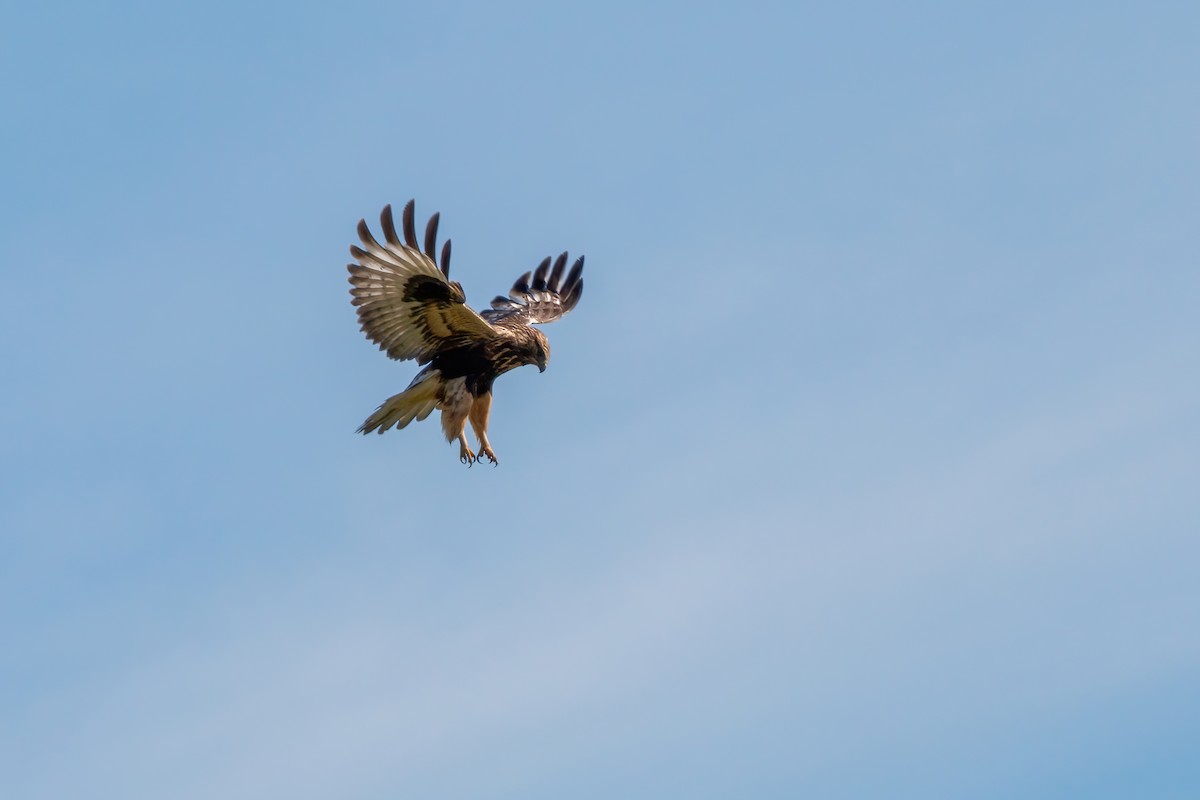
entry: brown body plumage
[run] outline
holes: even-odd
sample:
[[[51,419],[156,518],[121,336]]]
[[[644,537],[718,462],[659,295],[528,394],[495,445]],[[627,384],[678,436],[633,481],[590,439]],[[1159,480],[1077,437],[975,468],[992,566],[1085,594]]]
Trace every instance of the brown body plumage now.
[[[448,440],[459,439],[461,460],[469,464],[483,457],[498,463],[486,435],[494,380],[503,373],[528,363],[544,371],[551,352],[546,337],[531,325],[556,320],[573,308],[582,293],[582,256],[563,279],[568,254],[563,253],[552,264],[549,258],[516,280],[508,297],[495,297],[491,308],[479,314],[466,305],[461,285],[449,280],[450,241],[442,247],[440,270],[435,259],[439,214],[433,215],[426,228],[423,252],[417,245],[414,221],[414,203],[410,201],[403,210],[403,242],[397,234],[389,205],[380,214],[386,244],[376,242],[364,220],[357,227],[362,246],[350,247],[357,262],[349,265],[352,300],[366,335],[396,360],[414,359],[424,366],[405,391],[388,399],[359,427],[359,433],[380,432],[426,418],[434,409],[442,410],[442,424]],[[478,458],[469,446],[464,431],[469,420],[480,443]]]

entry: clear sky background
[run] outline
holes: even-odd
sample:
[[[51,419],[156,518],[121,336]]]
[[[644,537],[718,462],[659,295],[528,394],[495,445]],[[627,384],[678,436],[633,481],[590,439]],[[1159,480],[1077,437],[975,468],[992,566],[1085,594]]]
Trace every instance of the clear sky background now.
[[[340,3],[21,3],[0,24],[0,266],[4,270],[0,331],[0,795],[6,798],[769,798],[1196,798],[1200,781],[1200,8],[1194,3],[1006,3]],[[464,468],[434,421],[368,439],[353,429],[416,370],[388,360],[358,332],[344,276],[356,221],[411,198],[454,239],[454,275],[481,305],[548,254],[587,253],[586,291],[576,312],[546,329],[554,350],[548,371],[520,370],[498,380],[491,427],[501,466]]]

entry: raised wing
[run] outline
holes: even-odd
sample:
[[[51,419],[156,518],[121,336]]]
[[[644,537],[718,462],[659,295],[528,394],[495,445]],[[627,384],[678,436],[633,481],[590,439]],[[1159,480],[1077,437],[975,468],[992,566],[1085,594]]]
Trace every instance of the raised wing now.
[[[438,213],[431,217],[425,231],[424,252],[418,247],[414,223],[414,202],[410,200],[402,211],[404,242],[398,237],[389,204],[381,212],[381,224],[386,244],[375,241],[364,219],[360,220],[357,231],[363,246],[351,246],[350,251],[358,263],[348,265],[351,294],[363,332],[392,358],[399,360],[414,359],[424,365],[439,351],[498,336],[499,332],[466,304],[461,285],[449,280],[450,240],[442,248],[440,270],[435,260]]]
[[[569,256],[565,251],[551,264],[551,258],[547,257],[534,271],[524,273],[513,285],[508,297],[498,296],[492,300],[491,308],[482,312],[483,318],[492,323],[517,321],[529,324],[538,324],[552,322],[560,318],[573,309],[580,299],[583,288],[582,274],[584,263],[584,256],[577,258],[564,280],[563,273]]]

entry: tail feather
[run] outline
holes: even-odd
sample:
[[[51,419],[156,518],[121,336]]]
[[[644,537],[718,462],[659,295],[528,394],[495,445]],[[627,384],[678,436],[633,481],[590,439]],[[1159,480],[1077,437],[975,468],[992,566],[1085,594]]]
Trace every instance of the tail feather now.
[[[440,372],[434,370],[419,374],[405,391],[388,398],[356,431],[364,434],[372,432],[382,433],[393,427],[401,430],[414,420],[420,421],[428,417],[437,406],[438,394],[442,384]]]

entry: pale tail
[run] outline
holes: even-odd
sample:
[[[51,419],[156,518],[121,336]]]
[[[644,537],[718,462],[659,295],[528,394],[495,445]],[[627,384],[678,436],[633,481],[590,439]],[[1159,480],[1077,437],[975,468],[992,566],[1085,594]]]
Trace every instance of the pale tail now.
[[[405,391],[389,398],[360,426],[357,432],[368,433],[375,431],[381,433],[393,427],[400,429],[405,427],[414,420],[424,420],[436,407],[438,394],[442,384],[440,372],[435,370],[421,372]]]

